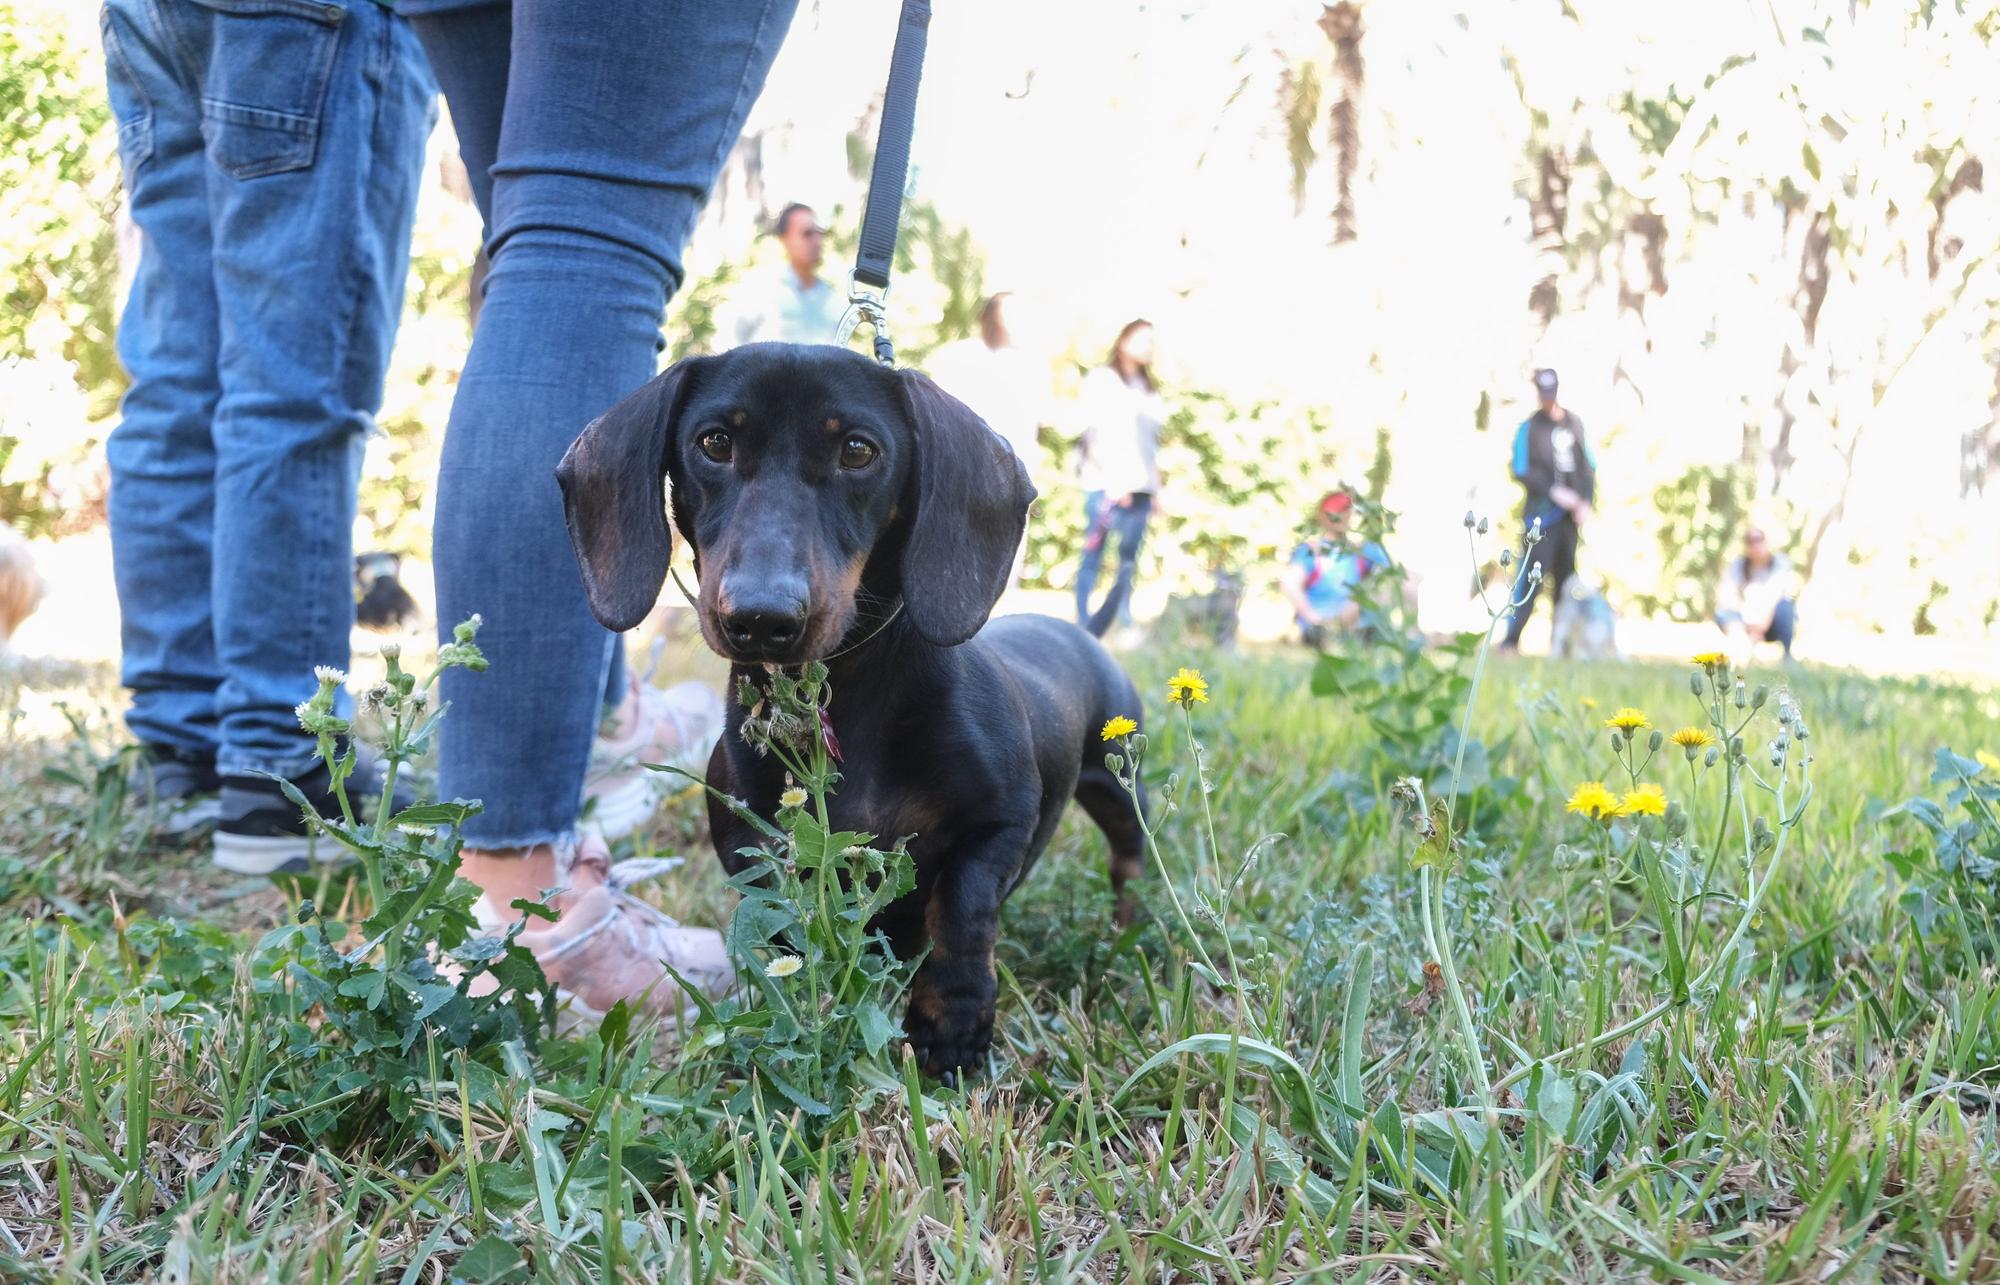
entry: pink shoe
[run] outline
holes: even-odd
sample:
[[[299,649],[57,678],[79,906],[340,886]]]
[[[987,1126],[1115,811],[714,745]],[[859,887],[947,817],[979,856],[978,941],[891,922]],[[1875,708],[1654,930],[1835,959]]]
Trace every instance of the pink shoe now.
[[[707,996],[718,998],[732,991],[738,979],[718,931],[684,926],[626,891],[635,883],[679,866],[680,858],[635,859],[612,863],[602,837],[586,832],[568,866],[565,889],[551,901],[561,916],[553,925],[524,929],[517,940],[533,953],[558,992],[568,1027],[592,1027],[622,998],[644,1012],[662,1017],[669,1029],[694,1012],[694,1006],[665,965]],[[483,925],[498,933],[509,922],[482,897],[475,909]]]
[[[584,791],[589,820],[609,840],[629,835],[651,817],[662,797],[679,787],[677,778],[649,770],[645,764],[664,763],[700,775],[724,725],[722,699],[700,682],[685,682],[663,691],[631,675],[628,696],[597,738]]]

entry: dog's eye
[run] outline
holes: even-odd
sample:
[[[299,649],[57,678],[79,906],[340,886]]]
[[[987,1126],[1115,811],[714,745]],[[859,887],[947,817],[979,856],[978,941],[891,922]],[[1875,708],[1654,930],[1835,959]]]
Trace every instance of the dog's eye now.
[[[702,434],[698,440],[697,444],[702,453],[716,463],[729,463],[733,455],[733,443],[729,434],[721,430],[711,430]]]
[[[847,438],[842,447],[840,457],[840,463],[843,468],[854,470],[865,468],[874,461],[878,454],[877,448],[866,439],[856,436]]]

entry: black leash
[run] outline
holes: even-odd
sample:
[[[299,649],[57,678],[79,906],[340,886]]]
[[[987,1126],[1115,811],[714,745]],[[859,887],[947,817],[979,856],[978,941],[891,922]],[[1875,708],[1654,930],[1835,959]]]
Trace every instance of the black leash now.
[[[837,329],[835,343],[845,346],[858,323],[867,319],[873,331],[875,359],[884,366],[894,365],[894,352],[886,315],[886,300],[893,264],[915,120],[916,104],[931,15],[931,0],[903,0],[889,73],[854,270],[850,280],[850,304]]]

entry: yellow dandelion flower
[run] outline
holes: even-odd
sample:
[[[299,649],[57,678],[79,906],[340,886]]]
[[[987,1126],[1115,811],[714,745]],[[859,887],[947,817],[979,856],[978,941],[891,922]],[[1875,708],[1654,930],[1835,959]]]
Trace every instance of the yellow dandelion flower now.
[[[1672,743],[1692,753],[1715,744],[1715,738],[1706,730],[1693,726],[1686,726],[1673,733],[1670,739]]]
[[[1645,816],[1663,816],[1666,808],[1666,798],[1661,787],[1651,783],[1642,783],[1624,795],[1618,806],[1617,815],[1626,817]]]
[[[1196,703],[1207,703],[1208,684],[1199,670],[1183,667],[1168,680],[1169,699],[1186,707]]]
[[[1620,707],[1610,719],[1605,720],[1604,726],[1622,731],[1628,735],[1650,727],[1650,721],[1644,712],[1634,707]]]
[[[1975,759],[1988,771],[2000,776],[2000,756],[1984,749],[1975,751]]]
[[[1108,742],[1131,734],[1139,729],[1136,721],[1125,716],[1115,716],[1105,722],[1101,730],[1101,740]]]
[[[794,975],[801,969],[803,962],[800,957],[793,955],[782,955],[770,961],[765,967],[764,971],[767,977],[776,978],[784,978]]]
[[[1707,651],[1690,657],[1691,663],[1708,670],[1726,669],[1729,663],[1727,655],[1720,651]]]
[[[1593,711],[1598,707],[1599,703],[1595,698],[1588,696],[1581,697],[1581,706],[1587,711]]]
[[[1619,801],[1616,795],[1601,782],[1589,781],[1578,785],[1567,803],[1567,811],[1594,819],[1604,819],[1618,814]]]
[[[807,792],[800,787],[794,786],[785,790],[779,797],[780,808],[791,809],[803,808],[808,799]]]

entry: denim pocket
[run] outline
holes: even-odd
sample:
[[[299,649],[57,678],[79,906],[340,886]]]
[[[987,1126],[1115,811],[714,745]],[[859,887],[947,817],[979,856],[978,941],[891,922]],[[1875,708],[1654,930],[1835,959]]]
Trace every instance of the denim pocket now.
[[[247,179],[311,167],[315,158],[325,100],[346,11],[339,4],[308,0],[195,0],[214,13],[213,40],[203,88],[203,133],[211,163],[234,178]]]
[[[129,191],[140,169],[153,153],[153,112],[142,81],[122,45],[123,36],[110,8],[106,6],[100,13],[100,25],[107,66],[107,94],[117,128],[119,153]]]

